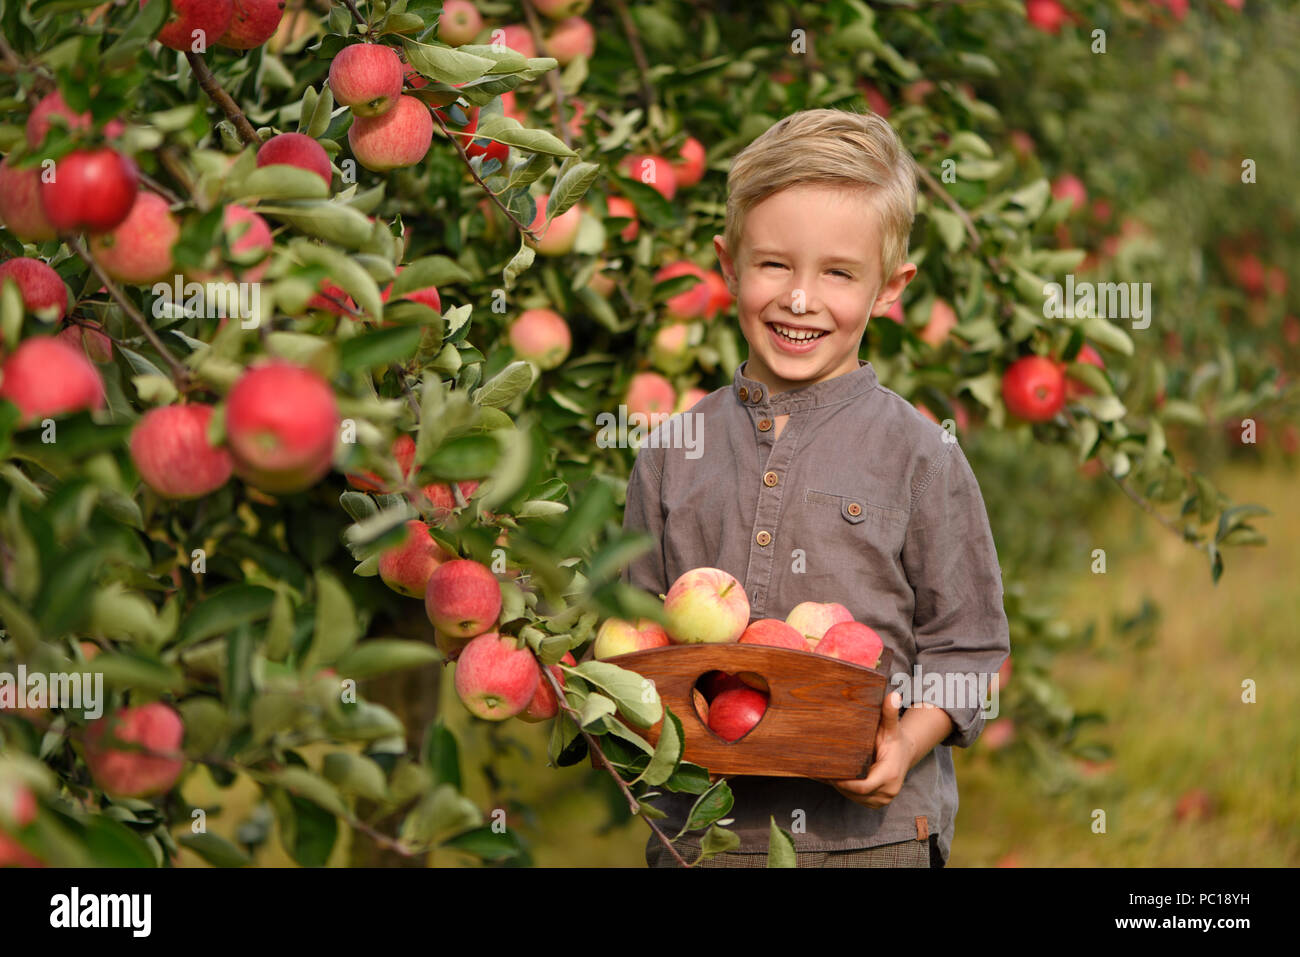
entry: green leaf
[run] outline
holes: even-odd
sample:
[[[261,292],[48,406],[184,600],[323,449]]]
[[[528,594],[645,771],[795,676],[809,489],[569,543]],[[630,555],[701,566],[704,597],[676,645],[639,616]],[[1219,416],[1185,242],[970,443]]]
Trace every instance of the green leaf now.
[[[424,762],[433,773],[433,784],[448,784],[457,789],[462,787],[458,743],[453,732],[440,720],[429,726],[422,754]]]
[[[96,657],[93,663],[94,672],[102,673],[105,685],[110,688],[137,689],[141,691],[158,694],[181,691],[185,685],[185,678],[175,667],[163,664],[157,660],[123,653],[105,653]]]
[[[183,647],[213,636],[226,633],[239,625],[260,619],[270,612],[275,593],[271,589],[258,585],[234,584],[215,591],[196,605],[183,620],[177,634],[177,646]]]
[[[370,639],[356,646],[336,662],[335,668],[340,675],[361,679],[396,671],[422,667],[440,661],[441,654],[436,647],[423,642],[393,639]]]
[[[546,214],[549,219],[554,219],[568,210],[584,196],[601,170],[596,163],[580,162],[570,167],[557,180],[548,198]]]
[[[458,283],[469,283],[474,280],[460,265],[446,256],[435,255],[418,259],[403,268],[395,281],[391,296],[394,300],[414,291]]]
[[[381,317],[383,308],[379,289],[373,278],[353,259],[332,248],[315,244],[304,240],[296,240],[290,244],[293,253],[305,265],[318,265],[327,269],[330,279],[350,295],[365,314],[376,319]]]
[[[504,143],[510,146],[548,155],[565,157],[577,155],[574,150],[566,146],[559,138],[544,130],[523,128],[514,120],[501,116],[490,116],[482,120],[475,132],[475,139],[485,138]]]
[[[229,190],[229,199],[239,202],[262,199],[277,200],[327,200],[331,192],[321,176],[314,172],[286,164],[274,164],[257,168]]]
[[[495,408],[503,408],[530,388],[535,378],[535,370],[531,363],[524,361],[515,361],[510,363],[473,393],[472,400],[477,405]]]
[[[384,773],[376,762],[363,756],[344,751],[336,751],[326,755],[322,764],[322,771],[326,779],[344,792],[357,795],[375,802],[387,801],[388,789]]]
[[[678,837],[689,830],[698,830],[710,825],[726,816],[731,810],[734,804],[734,797],[726,780],[721,778],[698,798],[692,807],[685,827]]]
[[[99,66],[108,71],[113,71],[135,62],[162,26],[168,15],[169,4],[163,0],[150,0],[130,21],[125,29],[102,55]]]
[[[204,832],[197,834],[186,834],[179,837],[178,843],[197,854],[207,862],[217,867],[243,867],[251,865],[253,861],[245,852],[220,836],[211,832]]]
[[[372,234],[372,224],[365,214],[347,205],[329,201],[290,201],[284,200],[271,205],[259,205],[255,211],[281,219],[307,235],[351,249],[359,249],[368,242]]]
[[[443,443],[426,462],[427,468],[432,477],[442,481],[453,481],[483,478],[491,474],[500,454],[499,444],[492,435],[467,435]]]
[[[526,851],[515,832],[509,829],[502,831],[494,830],[493,826],[486,826],[462,833],[443,842],[440,846],[444,848],[459,850],[479,857],[485,860],[499,862],[526,855]]]
[[[154,868],[157,863],[147,844],[134,832],[121,823],[103,815],[92,815],[87,820],[81,838],[89,855],[92,866],[103,868]]]
[[[768,868],[793,868],[797,866],[797,857],[792,837],[790,833],[777,825],[774,816],[770,819],[770,828],[768,862]]]
[[[741,842],[739,836],[734,833],[716,825],[712,825],[706,833],[701,843],[701,855],[694,863],[710,859],[718,854],[731,851],[740,846]]]
[[[289,766],[270,773],[268,777],[270,782],[314,804],[336,816],[345,818],[349,817],[349,811],[334,786],[311,770],[298,766]]]
[[[648,728],[663,717],[663,706],[653,682],[636,673],[605,662],[587,661],[572,669],[588,682],[606,692],[616,703],[620,712],[635,724]]]
[[[324,569],[318,569],[315,574],[316,594],[316,611],[314,636],[311,647],[303,662],[303,673],[311,674],[318,668],[333,664],[354,645],[361,635],[362,628],[350,595],[333,573]]]
[[[681,763],[684,735],[680,720],[669,709],[665,709],[665,716],[660,736],[650,762],[639,778],[652,786],[662,785],[670,779]]]
[[[403,841],[416,846],[436,844],[447,838],[479,826],[483,823],[482,813],[473,802],[461,794],[451,784],[441,784],[423,799],[406,817],[401,825],[400,836]]]
[[[408,360],[414,355],[423,331],[420,325],[404,325],[361,334],[340,344],[338,365],[339,371],[348,372]]]
[[[580,712],[579,723],[582,728],[587,729],[596,721],[605,716],[614,714],[616,710],[614,702],[608,697],[598,694],[589,694],[583,704]]]
[[[1093,340],[1101,347],[1128,356],[1132,356],[1134,352],[1133,342],[1126,332],[1105,319],[1094,317],[1083,320],[1082,327],[1085,336]]]
[[[452,85],[461,84],[480,77],[496,68],[496,60],[487,56],[480,56],[441,46],[420,43],[404,38],[403,43],[409,64],[423,76]]]

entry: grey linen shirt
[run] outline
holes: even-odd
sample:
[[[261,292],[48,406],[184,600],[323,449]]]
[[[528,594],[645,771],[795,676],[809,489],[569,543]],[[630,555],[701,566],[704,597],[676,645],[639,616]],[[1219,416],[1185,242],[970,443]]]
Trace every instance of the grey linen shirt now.
[[[625,581],[662,596],[682,573],[701,566],[722,568],[740,580],[751,603],[750,619],[783,618],[802,601],[839,602],[879,633],[892,655],[891,675],[925,673],[994,674],[1010,653],[999,563],[978,483],[960,446],[902,397],[880,385],[872,365],[862,362],[856,371],[776,396],[737,369],[732,386],[715,391],[692,406],[699,443],[695,450],[669,441],[663,424],[640,449],[628,483],[624,528],[647,531],[659,544],[624,570]],[[729,778],[735,799],[730,828],[742,839],[738,852],[766,853],[771,818],[791,832],[797,851],[847,850],[938,836],[939,852],[947,861],[959,802],[950,747],[971,745],[984,726],[983,710],[972,695],[973,707],[951,707],[952,699],[937,701],[953,721],[953,732],[910,770],[898,795],[884,808],[868,808],[844,797],[829,785],[812,779],[748,776]],[[669,814],[663,826],[670,836],[681,829],[695,795],[666,792],[652,802]],[[698,831],[682,838],[687,847],[698,848]],[[774,419],[790,414],[776,441]]]

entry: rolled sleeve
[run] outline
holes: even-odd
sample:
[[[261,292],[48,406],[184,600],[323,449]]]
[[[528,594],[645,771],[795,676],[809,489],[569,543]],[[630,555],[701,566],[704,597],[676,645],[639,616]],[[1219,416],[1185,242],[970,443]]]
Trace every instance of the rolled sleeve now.
[[[660,491],[662,476],[658,463],[654,461],[652,449],[641,449],[628,480],[623,525],[625,531],[641,531],[655,539],[652,548],[630,563],[623,571],[623,580],[656,596],[664,594],[668,591],[663,548],[664,516]]]
[[[930,481],[918,491],[911,513],[902,554],[903,565],[915,595],[913,630],[921,673],[993,675],[1009,655],[1009,631],[1004,609],[1002,579],[993,538],[978,483],[961,448],[955,442],[947,448]],[[955,726],[940,745],[968,747],[979,736],[985,720],[978,700],[972,707],[943,707]]]

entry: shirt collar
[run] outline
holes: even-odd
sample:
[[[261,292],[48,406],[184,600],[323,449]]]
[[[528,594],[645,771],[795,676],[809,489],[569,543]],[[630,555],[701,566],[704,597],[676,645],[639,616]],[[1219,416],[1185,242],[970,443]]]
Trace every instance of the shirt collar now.
[[[837,404],[874,389],[878,386],[877,376],[869,362],[860,359],[857,370],[806,387],[770,395],[765,385],[743,374],[747,361],[738,366],[734,375],[732,391],[741,405],[764,409],[775,416]]]

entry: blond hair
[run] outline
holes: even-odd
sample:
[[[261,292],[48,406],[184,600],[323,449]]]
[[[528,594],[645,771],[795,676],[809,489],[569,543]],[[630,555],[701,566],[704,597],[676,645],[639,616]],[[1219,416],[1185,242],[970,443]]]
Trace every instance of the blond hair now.
[[[738,154],[729,170],[724,239],[733,260],[738,256],[746,215],[753,207],[775,193],[797,185],[827,186],[865,191],[879,219],[882,233],[881,276],[885,281],[905,260],[916,207],[916,165],[891,126],[877,114],[828,109],[799,111],[778,121]]]

